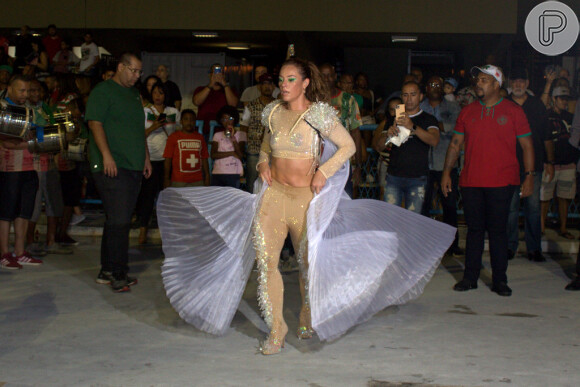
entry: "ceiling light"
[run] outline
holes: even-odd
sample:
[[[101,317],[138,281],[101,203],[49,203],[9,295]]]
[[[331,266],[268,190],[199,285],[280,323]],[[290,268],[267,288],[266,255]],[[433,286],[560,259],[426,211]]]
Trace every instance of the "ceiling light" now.
[[[227,44],[227,48],[231,50],[247,50],[250,48],[248,44],[242,43],[230,43],[232,44]]]
[[[192,35],[197,38],[215,38],[219,36],[217,32],[202,32],[196,31],[198,32],[192,32]]]
[[[417,36],[411,36],[397,35],[393,35],[392,37],[392,41],[393,43],[400,42],[415,42],[419,39],[418,38]]]

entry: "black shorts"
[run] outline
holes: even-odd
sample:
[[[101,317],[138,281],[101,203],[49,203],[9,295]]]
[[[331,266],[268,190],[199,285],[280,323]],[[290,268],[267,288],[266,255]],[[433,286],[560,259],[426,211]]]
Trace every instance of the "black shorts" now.
[[[17,218],[30,219],[34,211],[35,201],[38,188],[38,177],[36,171],[25,171],[23,172],[0,172],[0,220],[11,221]]]
[[[60,180],[64,205],[64,206],[71,207],[78,206],[80,203],[82,184],[80,176],[77,170],[75,169],[70,171],[60,171]]]

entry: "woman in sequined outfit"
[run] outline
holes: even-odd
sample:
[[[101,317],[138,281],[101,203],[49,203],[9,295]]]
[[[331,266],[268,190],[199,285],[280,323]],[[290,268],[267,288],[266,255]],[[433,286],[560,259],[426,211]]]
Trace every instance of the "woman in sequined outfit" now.
[[[297,334],[300,339],[310,339],[313,333],[307,291],[307,280],[308,263],[305,239],[307,209],[314,195],[320,193],[326,182],[355,152],[355,145],[350,135],[336,118],[333,108],[326,104],[319,103],[328,99],[328,92],[317,68],[313,63],[291,58],[281,66],[279,82],[281,101],[274,101],[264,109],[263,122],[268,129],[264,136],[257,169],[262,180],[268,185],[254,220],[254,245],[259,273],[258,301],[271,333],[261,347],[262,354],[276,354],[284,345],[284,339],[288,330],[283,317],[283,281],[277,266],[286,235],[290,233],[300,268],[300,284],[302,303],[299,320],[300,324]],[[318,166],[321,140],[320,135],[337,145],[337,152],[322,165]],[[317,106],[318,117],[314,117],[311,107],[318,102]]]
[[[388,306],[403,304],[419,296],[437,268],[441,258],[455,237],[455,228],[378,200],[350,199],[343,190],[349,176],[348,158],[356,151],[351,137],[340,124],[336,111],[325,102],[327,94],[315,65],[296,59],[291,59],[283,64],[280,75],[281,100],[265,106],[261,121],[268,129],[265,133],[258,166],[261,178],[256,180],[254,194],[228,187],[167,188],[159,194],[157,211],[165,258],[162,268],[163,283],[171,304],[183,319],[201,330],[216,335],[226,334],[242,299],[254,262],[258,267],[259,303],[270,332],[261,349],[263,354],[279,353],[288,330],[282,314],[283,282],[277,267],[280,251],[287,233],[291,235],[301,269],[300,279],[303,304],[300,315],[299,339],[310,338],[315,330],[321,341],[334,340]]]

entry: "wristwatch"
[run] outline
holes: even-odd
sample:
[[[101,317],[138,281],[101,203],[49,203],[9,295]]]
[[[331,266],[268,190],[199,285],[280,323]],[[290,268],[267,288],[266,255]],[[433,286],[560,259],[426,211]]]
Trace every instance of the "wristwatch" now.
[[[524,175],[527,176],[536,176],[536,172],[534,171],[526,171]]]

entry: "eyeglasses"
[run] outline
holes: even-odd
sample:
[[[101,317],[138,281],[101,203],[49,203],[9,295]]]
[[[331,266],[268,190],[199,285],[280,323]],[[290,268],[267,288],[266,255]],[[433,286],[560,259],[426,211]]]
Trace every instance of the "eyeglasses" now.
[[[441,84],[434,82],[427,84],[431,87],[436,88],[441,88],[442,86]]]
[[[228,116],[230,117],[224,117],[220,120],[223,121],[234,121],[234,117]]]
[[[125,64],[124,65],[131,73],[141,75],[139,76],[143,75],[144,71],[140,69],[131,68],[129,65]]]

